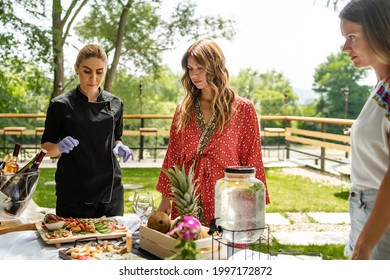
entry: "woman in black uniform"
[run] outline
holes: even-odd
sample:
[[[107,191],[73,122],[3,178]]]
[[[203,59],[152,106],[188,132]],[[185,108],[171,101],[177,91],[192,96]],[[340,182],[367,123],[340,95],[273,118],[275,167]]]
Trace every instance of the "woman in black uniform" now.
[[[121,139],[123,127],[123,100],[100,88],[105,76],[107,68],[107,55],[101,46],[94,44],[88,44],[80,50],[74,67],[79,79],[79,84],[77,88],[53,98],[50,103],[47,112],[44,133],[41,140],[42,146],[47,152],[47,156],[54,157],[61,155],[58,161],[55,177],[56,183],[56,214],[62,217],[91,218],[105,216],[122,216],[124,211],[124,193],[121,177],[121,168],[115,156],[122,156],[125,163],[130,157],[134,160],[134,154],[128,147],[122,144]]]

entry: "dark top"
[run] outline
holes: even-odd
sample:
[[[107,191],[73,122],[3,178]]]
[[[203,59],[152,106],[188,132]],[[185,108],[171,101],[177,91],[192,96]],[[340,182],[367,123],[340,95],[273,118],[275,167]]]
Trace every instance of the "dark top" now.
[[[113,191],[117,188],[123,188],[121,181],[121,172],[119,164],[112,152],[116,140],[121,140],[123,125],[123,101],[109,92],[99,89],[100,93],[96,103],[88,102],[88,98],[77,88],[52,99],[48,107],[44,133],[40,143],[50,142],[57,143],[68,135],[79,141],[79,145],[68,154],[62,154],[58,160],[55,178],[56,182],[56,194],[58,199],[82,202],[100,202],[107,203],[111,201]]]

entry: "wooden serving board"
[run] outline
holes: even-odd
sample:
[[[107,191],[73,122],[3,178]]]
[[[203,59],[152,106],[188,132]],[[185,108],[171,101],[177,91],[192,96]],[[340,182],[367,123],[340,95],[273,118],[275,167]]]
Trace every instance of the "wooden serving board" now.
[[[42,227],[42,222],[36,222],[35,225],[43,241],[47,244],[53,244],[58,248],[60,248],[62,243],[68,243],[75,242],[76,240],[88,238],[107,239],[118,239],[126,236],[127,232],[128,231],[114,231],[110,233],[105,234],[99,233],[94,233],[80,234],[67,237],[64,237],[52,239],[48,239],[45,234],[49,231],[46,228]]]
[[[11,232],[29,230],[36,230],[36,228],[35,223],[30,223],[24,224],[20,221],[18,220],[15,220],[11,221],[0,221],[0,235],[3,234],[5,234]]]

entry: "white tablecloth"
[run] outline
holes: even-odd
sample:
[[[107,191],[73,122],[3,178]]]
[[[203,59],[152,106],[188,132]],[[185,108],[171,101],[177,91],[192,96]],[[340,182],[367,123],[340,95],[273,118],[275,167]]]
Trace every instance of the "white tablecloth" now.
[[[37,230],[33,231],[25,231],[13,232],[1,235],[0,236],[0,260],[60,260],[58,251],[71,247],[75,243],[64,243],[62,248],[56,248],[55,245],[49,245],[44,243]],[[134,232],[139,228],[139,218],[134,214],[125,214],[122,218],[122,216],[115,217],[120,224],[124,224],[128,229]]]

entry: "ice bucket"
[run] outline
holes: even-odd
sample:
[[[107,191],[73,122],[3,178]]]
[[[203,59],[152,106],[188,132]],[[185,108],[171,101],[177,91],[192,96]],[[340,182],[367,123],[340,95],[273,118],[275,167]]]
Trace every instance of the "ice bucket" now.
[[[33,195],[37,186],[39,177],[39,170],[35,171],[27,172],[20,174],[6,174],[0,175],[0,220],[11,220],[19,217],[23,212],[25,210]]]

